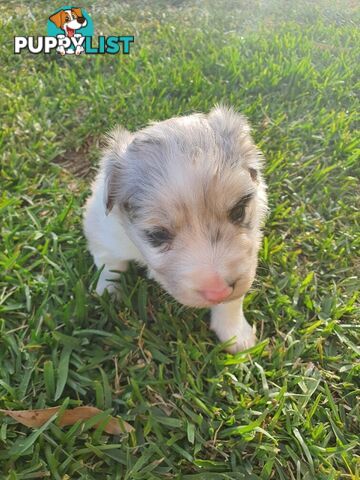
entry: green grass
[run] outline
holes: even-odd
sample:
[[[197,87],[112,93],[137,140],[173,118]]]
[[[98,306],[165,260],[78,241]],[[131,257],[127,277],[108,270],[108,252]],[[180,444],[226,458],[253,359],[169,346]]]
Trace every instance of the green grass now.
[[[0,430],[0,478],[9,480],[45,478],[60,479],[227,479],[326,480],[359,478],[359,331],[357,302],[359,285],[359,176],[358,121],[359,37],[356,1],[300,2],[186,2],[103,2],[81,3],[93,17],[97,34],[135,34],[136,38],[130,57],[91,56],[76,58],[12,54],[12,35],[44,35],[46,17],[61,4],[49,2],[11,2],[1,5],[1,133],[0,368],[0,408],[26,409],[60,405],[93,405],[122,417],[136,428],[130,435],[112,437],[85,424],[61,429],[53,422],[35,432],[2,416]],[[89,192],[89,181],[76,177],[52,163],[57,156],[88,157],[95,166],[100,136],[118,122],[134,130],[152,120],[209,109],[219,100],[231,104],[250,118],[256,140],[265,153],[271,212],[267,222],[256,282],[246,300],[246,316],[256,326],[260,343],[249,352],[229,356],[208,328],[208,312],[185,309],[169,298],[135,266],[121,279],[123,298],[118,304],[93,292],[96,274],[81,231],[81,208]]]

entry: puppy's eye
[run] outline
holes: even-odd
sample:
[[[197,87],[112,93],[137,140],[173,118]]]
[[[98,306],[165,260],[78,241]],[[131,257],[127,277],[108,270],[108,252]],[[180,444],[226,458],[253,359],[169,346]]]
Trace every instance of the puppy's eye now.
[[[162,227],[157,227],[152,230],[145,231],[146,238],[153,247],[159,247],[165,245],[163,244],[168,244],[172,241],[173,237],[173,234],[168,230]]]
[[[248,194],[240,199],[230,210],[228,215],[231,222],[237,225],[242,223],[245,217],[246,207],[253,195],[252,194]]]

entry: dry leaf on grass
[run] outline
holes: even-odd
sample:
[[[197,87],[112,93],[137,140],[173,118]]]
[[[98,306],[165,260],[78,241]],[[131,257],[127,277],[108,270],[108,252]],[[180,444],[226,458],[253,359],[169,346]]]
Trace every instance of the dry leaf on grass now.
[[[18,422],[26,426],[34,428],[40,427],[62,407],[52,407],[52,408],[32,410],[23,410],[19,411],[5,410],[0,409],[0,413],[10,416]],[[75,424],[79,420],[85,421],[102,412],[103,411],[95,407],[87,406],[82,406],[69,410],[65,410],[64,412],[58,420],[58,426],[67,426]],[[108,422],[103,430],[110,434],[117,435],[121,433],[133,431],[133,427],[126,422],[112,417],[110,417]],[[100,424],[95,424],[94,427],[95,428]]]

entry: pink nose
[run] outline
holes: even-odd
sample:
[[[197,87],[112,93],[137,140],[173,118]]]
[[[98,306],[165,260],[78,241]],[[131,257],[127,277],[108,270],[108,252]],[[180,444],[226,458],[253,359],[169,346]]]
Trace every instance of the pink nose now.
[[[200,291],[200,293],[207,301],[214,302],[220,302],[227,298],[231,293],[232,292],[232,288],[228,286],[225,287],[220,289],[208,289]]]

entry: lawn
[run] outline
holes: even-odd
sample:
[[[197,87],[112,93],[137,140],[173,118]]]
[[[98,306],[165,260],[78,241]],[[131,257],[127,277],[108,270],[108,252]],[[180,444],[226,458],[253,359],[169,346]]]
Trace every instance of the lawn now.
[[[1,41],[1,133],[0,366],[0,408],[18,410],[63,406],[93,405],[133,425],[133,432],[114,436],[92,428],[88,422],[61,429],[54,420],[41,431],[28,428],[3,415],[0,421],[0,478],[6,480],[49,478],[57,480],[172,479],[307,480],[358,479],[360,475],[359,452],[359,267],[359,151],[357,82],[359,78],[359,9],[354,1],[179,1],[115,2],[104,0],[81,4],[93,18],[96,35],[136,35],[130,55],[74,56],[13,54],[13,35],[44,35],[47,17],[62,4],[45,1],[1,3],[0,7]],[[256,281],[245,302],[246,318],[256,326],[259,343],[251,350],[231,356],[208,329],[208,311],[187,310],[170,298],[135,265],[121,278],[122,299],[114,302],[95,294],[96,273],[81,230],[81,212],[99,155],[102,134],[119,122],[134,131],[151,121],[196,111],[207,111],[218,101],[233,105],[250,118],[255,139],[265,154],[270,207]]]

